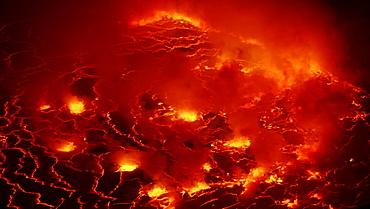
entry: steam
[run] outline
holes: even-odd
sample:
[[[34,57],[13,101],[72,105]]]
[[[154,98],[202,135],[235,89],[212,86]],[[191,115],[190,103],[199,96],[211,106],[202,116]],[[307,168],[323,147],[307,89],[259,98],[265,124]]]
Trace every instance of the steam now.
[[[182,143],[188,141],[188,135],[181,136],[182,130],[178,130],[175,138],[166,133],[158,137],[155,124],[149,121],[141,120],[136,126],[138,114],[149,114],[141,112],[155,107],[138,108],[140,103],[163,103],[176,111],[189,110],[203,114],[210,113],[225,113],[232,132],[230,136],[220,139],[224,140],[236,135],[251,138],[250,155],[254,157],[258,165],[267,170],[277,162],[286,163],[291,159],[282,155],[280,148],[288,144],[282,136],[260,125],[261,112],[258,107],[247,109],[262,100],[267,100],[274,95],[295,87],[291,96],[295,106],[303,102],[309,90],[301,90],[297,87],[318,74],[337,73],[336,65],[342,58],[342,42],[340,36],[332,24],[332,15],[330,10],[317,2],[307,1],[232,1],[150,1],[135,1],[125,4],[123,14],[124,21],[122,35],[129,42],[117,46],[119,57],[112,61],[118,65],[103,63],[98,71],[100,82],[97,86],[97,92],[107,98],[129,124],[133,124],[137,131],[147,137],[147,142],[151,146],[159,137],[163,144],[163,148],[170,151],[171,163],[164,165],[160,161],[158,167],[169,169],[167,173],[176,181],[186,185],[186,178],[202,179],[203,175],[198,171],[210,155],[202,143],[191,151]],[[165,33],[156,29],[151,32],[142,31],[146,36],[133,36],[130,31],[140,31],[141,26],[129,25],[140,20],[149,21],[161,11],[179,14],[201,23],[200,30],[207,31],[207,39],[201,39],[201,46],[208,44],[219,50],[214,57],[209,56],[208,62],[199,68],[212,67],[213,71],[197,71],[200,61],[189,56],[187,52],[175,49],[168,51],[149,48],[154,44],[162,45],[160,37],[172,42],[173,36],[160,35]],[[335,123],[330,118],[321,123],[316,123],[323,115],[315,109],[310,112],[304,112],[302,118],[298,114],[297,123],[305,130],[316,128],[325,130],[320,140],[324,144],[319,146],[319,151],[312,153],[331,153],[331,143],[325,142],[336,129],[325,124]],[[144,91],[153,97],[148,101],[139,97]],[[330,96],[332,90],[324,89],[323,98]],[[199,164],[186,164],[189,159],[198,159]],[[152,165],[141,165],[143,169],[149,172]],[[318,162],[331,154],[318,156]],[[338,117],[343,113],[340,111],[329,117]],[[153,128],[153,131],[144,131],[145,126]],[[152,177],[159,180],[158,174],[151,173]],[[311,119],[310,114],[318,115]],[[242,65],[238,60],[246,61]],[[345,98],[346,92],[341,92]],[[140,47],[135,50],[129,48]],[[105,100],[99,100],[97,104]],[[343,103],[349,102],[344,99]],[[191,135],[196,135],[191,131]]]

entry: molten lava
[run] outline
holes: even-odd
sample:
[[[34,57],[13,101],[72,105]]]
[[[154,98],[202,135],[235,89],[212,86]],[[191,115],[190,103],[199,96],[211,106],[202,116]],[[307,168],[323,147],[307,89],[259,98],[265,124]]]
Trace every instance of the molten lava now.
[[[79,101],[75,99],[73,100],[72,101],[68,103],[68,108],[72,114],[79,114],[84,112],[85,111],[85,107],[83,102],[81,101]]]
[[[73,151],[76,147],[73,142],[62,142],[57,149],[59,151],[64,152],[68,152]]]
[[[119,166],[118,172],[119,171],[132,171],[138,168],[138,165],[134,164],[124,163],[120,165]]]
[[[44,111],[49,109],[52,107],[49,105],[42,105],[42,107],[41,105],[39,109],[42,111]]]
[[[63,24],[52,23],[47,27],[48,18],[35,18],[20,27],[20,20],[1,26],[0,60],[8,70],[0,73],[0,89],[3,93],[0,121],[0,189],[0,208],[283,208],[350,208],[368,206],[370,191],[369,173],[370,95],[364,90],[338,76],[340,70],[335,68],[343,58],[344,44],[333,26],[326,7],[318,3],[289,1],[234,1],[198,2],[190,0],[182,3],[132,1],[125,4],[115,16],[95,15],[97,11],[110,11],[101,4],[98,8],[83,4],[86,12],[72,10],[64,23],[73,30],[61,32]],[[63,18],[56,14],[55,21]]]
[[[181,111],[178,113],[178,117],[183,120],[187,122],[193,122],[197,120],[198,119],[198,115],[194,112],[190,111]]]
[[[248,138],[238,137],[240,138],[235,138],[229,141],[224,144],[226,146],[237,148],[246,148],[250,147],[251,143],[251,142]]]

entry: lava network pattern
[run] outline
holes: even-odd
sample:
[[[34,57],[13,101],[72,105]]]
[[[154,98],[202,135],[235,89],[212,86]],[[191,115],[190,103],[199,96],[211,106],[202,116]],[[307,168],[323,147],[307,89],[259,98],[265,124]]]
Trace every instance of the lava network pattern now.
[[[370,204],[369,147],[369,117],[370,97],[364,90],[344,81],[340,81],[332,74],[320,68],[313,62],[300,66],[296,60],[280,60],[278,67],[269,64],[264,43],[222,31],[215,30],[185,16],[160,11],[155,17],[130,23],[129,30],[122,31],[120,41],[109,48],[110,53],[100,53],[98,58],[94,53],[67,53],[61,57],[36,54],[38,45],[46,44],[41,40],[37,43],[28,43],[32,30],[21,24],[4,25],[1,29],[0,57],[1,69],[0,168],[0,208],[229,208],[328,208],[354,208]]]

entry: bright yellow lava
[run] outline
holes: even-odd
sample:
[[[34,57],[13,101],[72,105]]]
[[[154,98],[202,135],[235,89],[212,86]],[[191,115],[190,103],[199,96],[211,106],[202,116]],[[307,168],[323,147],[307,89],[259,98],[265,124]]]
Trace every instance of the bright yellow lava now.
[[[183,120],[187,122],[193,122],[197,120],[198,118],[198,117],[197,113],[196,113],[192,111],[179,111],[178,113],[178,117]]]
[[[76,147],[73,142],[67,142],[63,143],[61,147],[56,150],[63,152],[68,152],[73,151]]]
[[[270,178],[264,181],[267,183],[275,183],[279,184],[283,182],[283,180],[275,174],[274,175],[270,175],[269,177]]]
[[[125,164],[121,164],[118,170],[118,171],[123,172],[127,171],[129,172],[135,170],[137,168],[138,168],[139,165],[131,163],[123,163]]]
[[[192,187],[187,190],[190,195],[194,194],[202,190],[209,189],[210,187],[207,183],[203,182],[199,182],[193,187]]]
[[[251,142],[248,138],[242,137],[238,137],[240,138],[234,138],[233,140],[229,141],[224,144],[226,146],[237,148],[246,148],[250,147],[251,143]]]
[[[39,109],[42,110],[46,110],[52,107],[49,105],[42,105],[42,107],[41,105]]]
[[[263,176],[265,175],[266,170],[262,167],[257,167],[253,169],[252,169],[248,175],[245,179],[243,179],[245,189],[246,188],[247,188],[250,183],[253,182],[257,181],[259,179]]]
[[[299,204],[298,205],[298,200],[296,199],[292,201],[293,200],[287,199],[281,202],[284,204],[289,208],[296,208]]]
[[[148,196],[151,197],[158,197],[168,192],[166,189],[159,186],[155,186],[150,190],[148,192]]]
[[[210,164],[209,163],[205,163],[203,166],[203,169],[207,171],[210,171],[212,168]]]
[[[71,113],[74,114],[79,114],[85,111],[84,103],[80,101],[72,101],[74,102],[70,102],[68,105],[68,107]]]
[[[150,18],[142,19],[138,21],[133,21],[132,24],[141,26],[156,22],[165,19],[170,19],[180,21],[186,21],[190,23],[194,26],[197,27],[201,27],[202,23],[200,21],[193,19],[195,18],[190,18],[182,14],[175,12],[157,11],[154,17]]]

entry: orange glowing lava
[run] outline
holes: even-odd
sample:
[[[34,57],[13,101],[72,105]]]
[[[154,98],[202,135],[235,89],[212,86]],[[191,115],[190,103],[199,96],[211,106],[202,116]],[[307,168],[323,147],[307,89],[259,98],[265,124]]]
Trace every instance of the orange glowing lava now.
[[[165,188],[159,186],[155,186],[151,189],[147,191],[149,192],[147,192],[150,198],[151,197],[153,198],[158,197],[168,192]]]
[[[70,142],[66,141],[61,143],[59,148],[57,148],[58,151],[63,152],[69,152],[73,151],[76,147],[73,142]]]
[[[203,182],[197,182],[194,186],[189,188],[185,188],[186,191],[191,195],[193,195],[203,190],[209,189],[210,187],[207,183]]]
[[[68,107],[71,113],[74,114],[80,114],[84,112],[85,110],[85,106],[83,102],[82,101],[74,100],[69,103],[68,102]]]
[[[177,12],[157,11],[156,10],[154,17],[142,19],[137,21],[132,21],[132,25],[138,25],[140,26],[149,25],[151,24],[159,21],[168,19],[180,21],[178,22],[182,23],[189,23],[194,26],[197,27],[201,27],[203,23],[201,21],[194,19],[196,18],[191,18],[188,16]]]
[[[245,148],[243,149],[250,147],[251,143],[251,141],[246,137],[237,137],[225,143],[224,145],[229,147],[238,148]]]
[[[210,171],[212,168],[210,164],[209,163],[205,163],[203,166],[203,169],[207,171]]]
[[[139,165],[138,164],[130,163],[122,163],[124,164],[120,164],[118,170],[116,171],[123,172],[129,172],[133,171],[139,167]]]
[[[46,104],[47,105],[43,105],[38,108],[42,111],[43,111],[47,110],[51,108],[51,106]]]
[[[192,111],[179,111],[178,113],[178,117],[183,120],[187,122],[192,122],[196,121],[199,117],[198,117],[197,113],[196,113]]]

